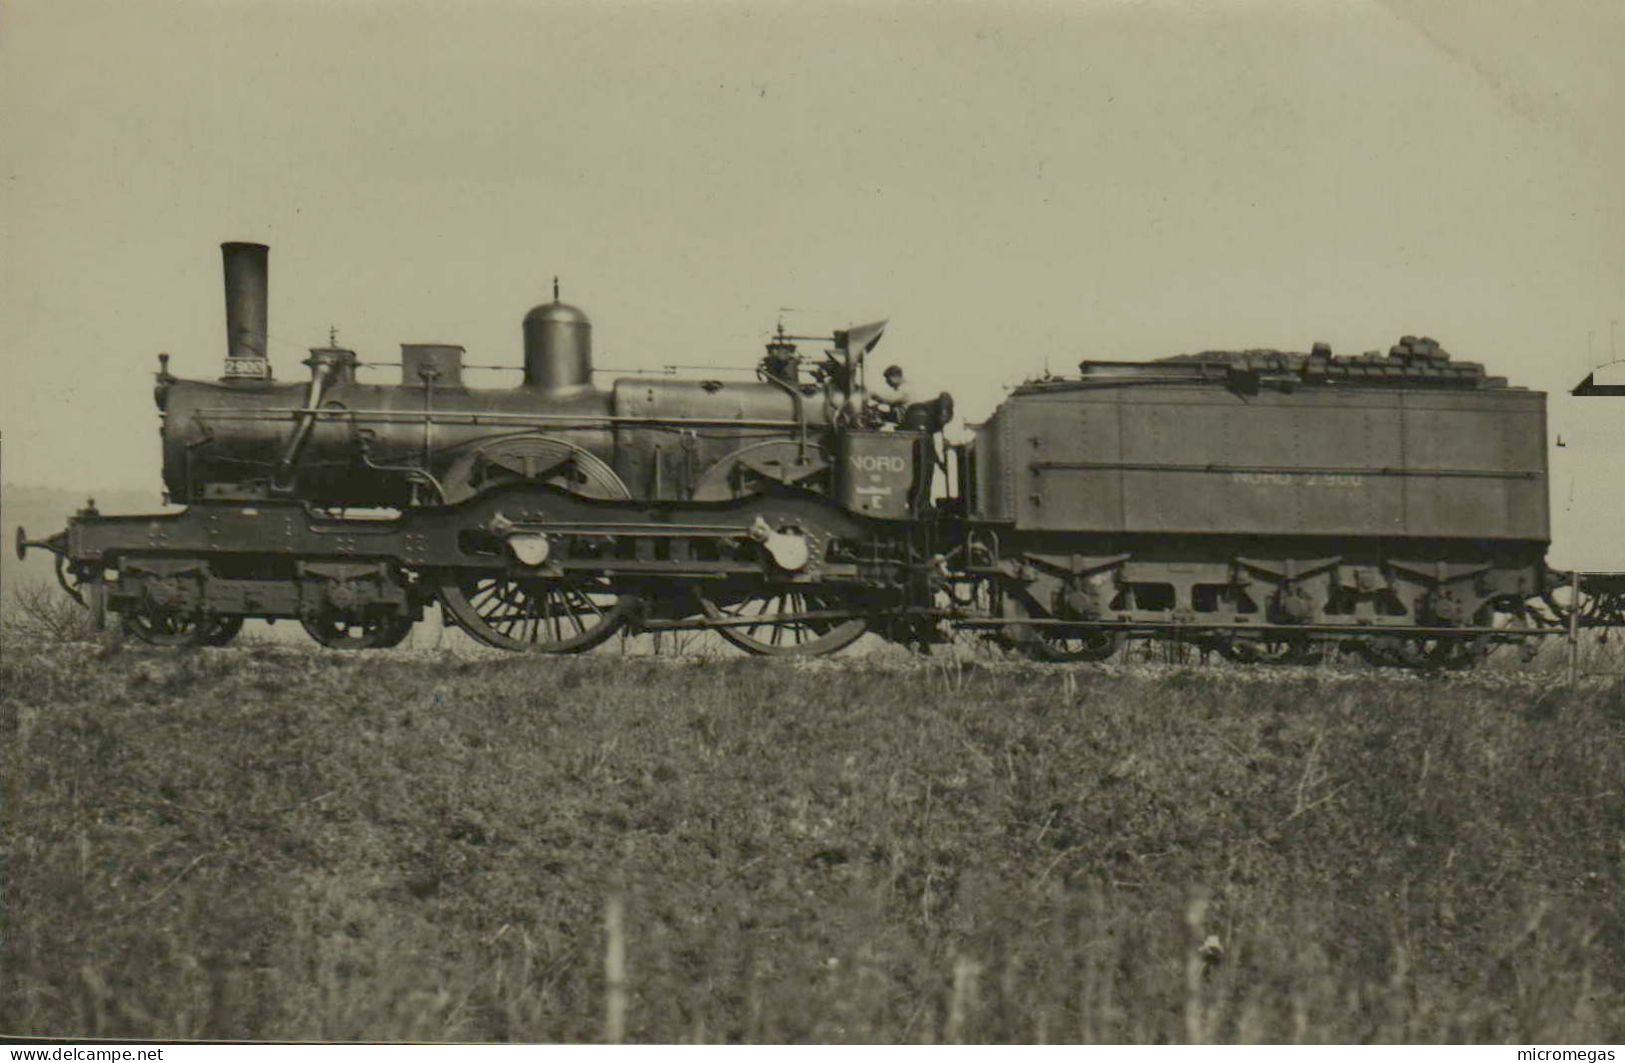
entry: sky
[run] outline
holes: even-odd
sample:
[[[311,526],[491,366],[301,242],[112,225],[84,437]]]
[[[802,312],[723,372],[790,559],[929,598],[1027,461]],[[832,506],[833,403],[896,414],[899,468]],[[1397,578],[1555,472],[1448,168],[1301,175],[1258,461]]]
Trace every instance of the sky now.
[[[904,365],[917,391],[951,390],[968,421],[986,418],[1009,385],[1085,358],[1141,358],[1220,348],[1384,350],[1403,334],[1426,335],[1521,385],[1551,392],[1554,563],[1625,569],[1625,399],[1570,400],[1563,393],[1620,344],[1625,297],[1625,6],[1611,0],[1107,2],[362,2],[358,0],[0,0],[0,473],[8,484],[161,488],[151,374],[164,350],[178,376],[216,377],[225,345],[218,243],[246,239],[271,244],[270,353],[278,377],[302,380],[304,349],[326,343],[329,327],[367,360],[394,361],[400,342],[461,342],[475,364],[519,364],[523,313],[550,296],[552,279],[593,318],[599,366],[634,368],[686,363],[750,366],[777,320],[805,333],[890,317],[877,357]]]

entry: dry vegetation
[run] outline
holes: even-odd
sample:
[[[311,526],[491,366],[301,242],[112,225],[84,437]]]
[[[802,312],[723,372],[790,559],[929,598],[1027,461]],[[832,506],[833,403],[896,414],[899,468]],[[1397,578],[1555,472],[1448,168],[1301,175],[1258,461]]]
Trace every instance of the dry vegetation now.
[[[16,588],[3,600],[3,620],[5,633],[9,641],[24,645],[43,643],[93,641],[97,636],[90,612],[54,584],[35,581]]]
[[[1008,664],[829,661],[466,658],[445,654],[336,654],[267,644],[186,653],[40,639],[8,626],[0,680],[7,733],[3,1032],[110,1037],[590,1041],[616,1032],[605,1008],[620,1000],[626,1038],[641,1041],[1448,1041],[1589,1042],[1625,1040],[1625,692],[1612,679],[1554,691],[1551,677],[1504,671],[1428,679],[1360,673],[1133,667],[1049,669]],[[607,992],[606,955],[624,954],[624,992]],[[624,929],[606,950],[606,910]]]

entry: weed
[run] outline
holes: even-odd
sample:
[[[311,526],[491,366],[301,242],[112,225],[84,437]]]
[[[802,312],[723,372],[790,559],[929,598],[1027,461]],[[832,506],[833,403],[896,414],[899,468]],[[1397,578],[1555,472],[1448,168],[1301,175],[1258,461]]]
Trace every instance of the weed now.
[[[798,663],[608,653],[575,659],[313,652],[277,645],[170,653],[25,638],[8,628],[0,691],[8,748],[3,843],[8,915],[0,1030],[75,1037],[479,1041],[1456,1041],[1597,1043],[1625,1040],[1625,795],[1625,722],[1618,682],[1593,680],[1553,693],[1552,676],[1504,671],[1434,678],[1314,669],[1248,670],[1141,662],[1050,670],[1001,659],[846,658]]]

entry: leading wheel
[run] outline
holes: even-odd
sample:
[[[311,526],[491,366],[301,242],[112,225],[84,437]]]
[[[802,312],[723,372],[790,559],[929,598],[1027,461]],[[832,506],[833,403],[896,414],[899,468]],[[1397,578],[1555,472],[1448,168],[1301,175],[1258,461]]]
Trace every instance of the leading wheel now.
[[[206,633],[202,644],[215,647],[225,646],[235,639],[243,627],[244,618],[240,616],[215,617],[211,629]]]
[[[122,613],[121,624],[125,632],[148,644],[164,647],[203,646],[222,646],[230,642],[240,630],[243,622],[242,617],[215,617],[209,618],[156,609]]]
[[[707,617],[725,624],[714,628],[724,639],[748,653],[769,656],[812,656],[833,653],[851,644],[866,632],[868,625],[866,618],[850,616],[835,594],[799,587],[762,589],[740,599],[719,604],[700,593],[700,603]]]
[[[440,600],[455,623],[480,642],[506,650],[551,653],[581,652],[595,647],[614,635],[627,621],[636,599],[616,593],[604,581],[587,577],[567,577],[560,579],[516,578],[487,576],[447,583],[440,588]]]
[[[407,618],[394,616],[351,620],[337,614],[325,614],[314,618],[301,618],[301,624],[306,632],[321,645],[335,649],[381,649],[395,646],[405,639],[412,629],[413,621]]]

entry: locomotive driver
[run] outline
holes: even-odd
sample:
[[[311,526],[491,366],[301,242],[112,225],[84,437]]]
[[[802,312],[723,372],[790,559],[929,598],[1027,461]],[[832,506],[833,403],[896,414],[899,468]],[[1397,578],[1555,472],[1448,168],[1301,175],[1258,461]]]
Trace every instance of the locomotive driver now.
[[[895,424],[901,421],[904,410],[912,400],[901,367],[897,365],[891,365],[884,371],[882,384],[870,391],[871,400],[876,403],[882,420]]]

